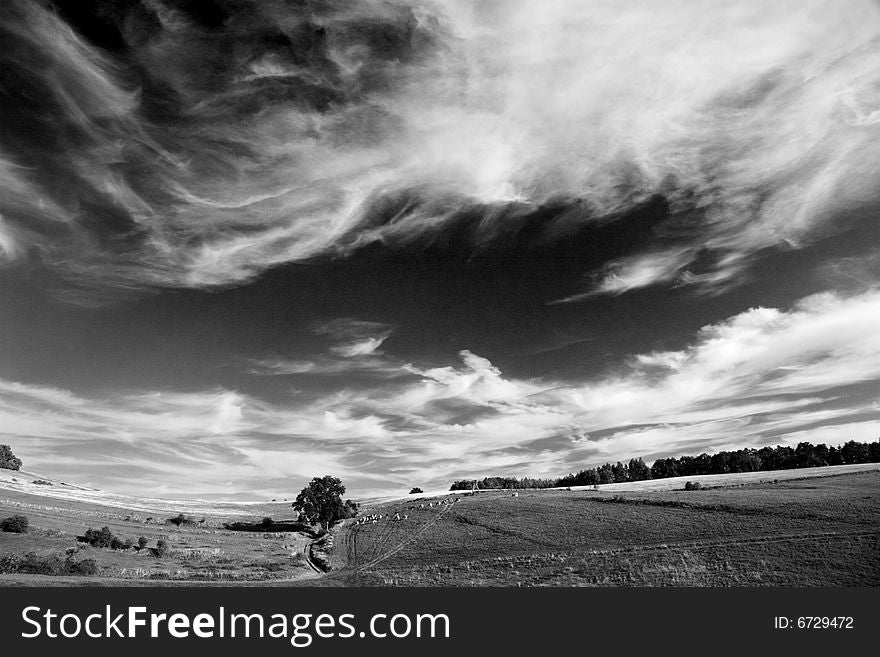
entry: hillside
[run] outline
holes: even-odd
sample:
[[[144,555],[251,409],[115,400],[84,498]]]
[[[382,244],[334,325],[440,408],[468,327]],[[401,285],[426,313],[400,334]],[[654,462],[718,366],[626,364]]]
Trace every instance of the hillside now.
[[[707,489],[683,492],[684,481],[666,480],[607,485],[583,490],[481,491],[477,494],[440,492],[363,501],[362,513],[377,521],[345,521],[336,527],[329,556],[333,569],[325,576],[312,570],[306,557],[312,538],[299,532],[235,532],[223,528],[224,521],[291,518],[289,502],[242,504],[166,500],[115,495],[62,482],[52,482],[31,473],[0,471],[0,518],[21,512],[31,520],[27,534],[0,533],[0,562],[28,554],[95,560],[96,575],[47,577],[36,574],[0,574],[0,583],[77,585],[87,583],[160,585],[191,582],[244,585],[551,586],[592,585],[626,585],[727,586],[731,585],[880,586],[880,468],[877,464],[738,475],[695,476]],[[78,543],[77,536],[105,525],[120,538],[146,538],[150,547],[167,540],[170,551],[161,558],[149,551],[103,549]],[[178,527],[167,520],[182,513],[190,519]]]
[[[367,510],[370,514],[408,514],[407,520],[348,525],[339,532],[336,558],[343,571],[328,578],[346,584],[417,586],[432,585],[610,585],[745,586],[768,585],[799,586],[880,586],[880,472],[875,468],[851,468],[813,469],[773,480],[747,483],[735,475],[713,475],[711,482],[720,488],[689,491],[679,489],[652,489],[649,482],[609,485],[603,490],[557,491],[483,491],[474,495],[451,493],[444,498],[452,504],[385,502]]]
[[[238,516],[245,517],[285,509],[284,513],[289,514],[290,503],[237,502],[233,503],[208,500],[191,499],[181,500],[119,494],[77,485],[29,472],[0,469],[0,493],[32,495],[44,500],[43,505],[48,504],[50,500],[66,504],[79,502],[118,510],[124,514],[131,512],[147,514],[176,513],[180,512],[224,518]]]

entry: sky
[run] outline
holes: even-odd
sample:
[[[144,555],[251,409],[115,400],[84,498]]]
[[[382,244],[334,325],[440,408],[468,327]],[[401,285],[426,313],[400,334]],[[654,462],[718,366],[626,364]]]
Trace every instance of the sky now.
[[[655,458],[767,445],[878,440],[880,431],[880,7],[875,2],[654,0],[463,0],[267,1],[230,0],[6,0],[0,7],[0,433],[30,471],[122,493],[250,499],[293,496],[311,477],[333,474],[356,496],[445,487],[453,480],[491,475],[559,476],[608,461]]]

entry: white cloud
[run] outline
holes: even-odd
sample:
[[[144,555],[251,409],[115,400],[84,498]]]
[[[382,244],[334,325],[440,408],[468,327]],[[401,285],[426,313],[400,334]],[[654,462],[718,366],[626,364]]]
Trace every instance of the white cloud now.
[[[690,263],[693,253],[688,249],[673,249],[667,251],[644,254],[619,259],[606,265],[599,275],[601,279],[595,287],[587,292],[567,297],[553,303],[564,303],[578,301],[600,294],[611,294],[618,295],[633,290],[681,279],[682,269]]]
[[[392,332],[391,327],[382,323],[357,320],[350,318],[339,318],[326,322],[313,324],[312,329],[316,334],[328,336],[338,342],[329,347],[330,356],[321,356],[309,359],[294,359],[275,356],[250,361],[250,373],[260,375],[272,375],[317,374],[330,375],[359,371],[389,376],[400,375],[402,371],[399,365],[391,359],[385,357],[380,348]]]
[[[370,338],[347,344],[331,347],[331,351],[341,356],[349,358],[361,356],[367,356],[375,354],[385,340],[387,336],[380,336],[382,337]]]
[[[159,478],[183,490],[228,479],[259,483],[263,471],[305,479],[319,471],[337,473],[362,492],[403,488],[416,482],[439,486],[455,478],[477,473],[548,476],[568,473],[575,459],[589,459],[578,466],[639,456],[650,457],[806,440],[832,443],[873,435],[880,422],[880,290],[847,297],[823,293],[802,300],[790,310],[755,308],[701,329],[690,346],[681,350],[634,355],[627,372],[577,384],[509,378],[486,358],[463,349],[460,365],[422,368],[383,361],[384,368],[396,368],[401,378],[385,379],[381,385],[342,383],[339,388],[318,398],[292,394],[286,402],[271,404],[234,391],[128,393],[89,398],[56,388],[0,381],[0,436],[28,461],[42,461],[47,470],[56,454],[60,470],[73,454],[97,470],[118,462],[132,469],[131,486],[140,487]],[[157,474],[175,454],[186,460],[188,469],[173,467],[166,478]],[[340,363],[358,360],[340,356]]]

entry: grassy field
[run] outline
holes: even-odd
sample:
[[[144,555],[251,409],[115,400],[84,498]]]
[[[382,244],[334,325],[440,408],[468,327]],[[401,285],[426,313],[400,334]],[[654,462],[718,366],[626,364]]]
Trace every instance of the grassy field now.
[[[31,522],[26,534],[0,533],[0,555],[65,555],[71,550],[73,559],[95,559],[99,572],[94,576],[0,575],[0,584],[105,584],[172,585],[190,582],[243,585],[540,586],[610,585],[615,586],[757,586],[880,586],[880,474],[877,470],[807,478],[816,471],[802,471],[801,479],[787,478],[699,490],[557,490],[506,492],[448,493],[441,497],[411,496],[406,499],[370,502],[366,513],[407,515],[406,520],[356,524],[349,520],[336,528],[329,554],[334,569],[326,576],[314,572],[303,557],[310,538],[298,532],[234,532],[223,529],[223,520],[291,517],[289,502],[218,505],[101,497],[95,493],[67,495],[60,486],[48,495],[43,486],[21,478],[14,485],[0,486],[0,518],[22,512]],[[153,547],[160,538],[169,542],[170,554],[160,558],[148,551],[114,550],[81,546],[75,536],[105,525],[123,539],[144,536]],[[206,512],[180,527],[167,523],[167,518],[197,510]]]
[[[730,585],[840,586],[880,585],[880,472],[864,473],[695,491],[629,492],[610,494],[603,491],[520,491],[517,497],[502,491],[458,498],[452,505],[410,510],[407,521],[350,526],[342,530],[337,541],[337,560],[345,568],[327,579],[349,584],[416,586],[511,585],[635,585],[725,586]],[[377,509],[393,511],[403,506],[399,501]]]
[[[293,580],[316,576],[303,557],[309,537],[296,532],[234,532],[223,529],[223,521],[248,518],[258,521],[267,516],[277,519],[290,518],[292,511],[289,503],[250,505],[231,511],[226,504],[205,515],[191,515],[194,506],[172,504],[149,506],[134,504],[135,510],[78,499],[66,499],[34,492],[0,489],[0,518],[23,513],[30,521],[29,529],[25,534],[0,533],[0,563],[4,555],[22,555],[33,552],[39,556],[60,555],[63,559],[70,555],[75,560],[94,559],[98,568],[98,577],[58,578],[53,582],[120,581],[127,584],[143,581],[157,583],[170,580],[221,582],[284,580]],[[79,543],[76,537],[85,533],[88,528],[100,529],[106,525],[119,538],[136,541],[143,535],[153,548],[161,538],[170,546],[168,554],[160,558],[148,551],[103,549]],[[0,575],[0,584],[17,582],[52,583],[37,575]],[[176,526],[166,521],[184,512],[193,522]],[[212,511],[203,504],[197,510]]]

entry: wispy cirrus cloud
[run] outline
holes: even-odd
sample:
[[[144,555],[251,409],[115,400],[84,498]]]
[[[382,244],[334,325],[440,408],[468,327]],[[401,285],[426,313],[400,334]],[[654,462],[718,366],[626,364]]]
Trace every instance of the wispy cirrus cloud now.
[[[340,318],[333,320],[313,325],[313,329],[316,333],[329,336],[338,342],[329,349],[335,354],[347,358],[370,356],[381,353],[379,349],[383,343],[391,334],[391,327],[383,323],[366,321],[349,318]]]
[[[456,230],[454,219],[462,210],[483,214],[471,240],[480,245],[507,234],[509,213],[560,199],[576,199],[590,210],[557,230],[575,232],[598,217],[610,220],[655,194],[666,196],[677,213],[688,212],[687,229],[672,252],[632,253],[605,272],[594,292],[616,294],[655,283],[684,283],[706,288],[729,285],[768,247],[798,248],[839,229],[847,211],[874,200],[877,180],[879,19],[874,3],[792,2],[687,3],[682,0],[634,3],[624,12],[604,1],[553,0],[540,6],[525,2],[403,2],[315,3],[296,10],[280,3],[240,3],[207,22],[185,6],[161,1],[128,4],[107,28],[119,45],[85,37],[90,31],[43,2],[5,2],[2,10],[3,66],[12,82],[3,110],[9,120],[2,147],[0,253],[7,263],[36,258],[85,291],[71,299],[157,287],[205,288],[245,283],[273,266],[372,244],[401,249],[439,231]],[[702,271],[689,271],[699,250],[713,254]]]
[[[329,354],[315,356],[306,359],[275,356],[251,360],[249,372],[257,375],[338,374],[357,371],[389,376],[403,374],[399,363],[392,359],[385,358],[380,348],[393,331],[391,326],[383,323],[345,318],[338,318],[329,321],[312,323],[311,330],[316,334],[329,337],[333,342],[328,348]]]
[[[551,303],[567,303],[581,301],[593,296],[605,294],[619,295],[634,290],[669,282],[687,280],[683,276],[685,268],[692,260],[694,256],[692,249],[679,248],[666,251],[630,256],[613,261],[604,266],[602,270],[593,276],[599,280],[589,291],[556,300]]]

